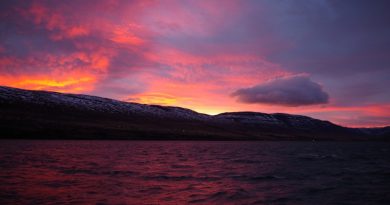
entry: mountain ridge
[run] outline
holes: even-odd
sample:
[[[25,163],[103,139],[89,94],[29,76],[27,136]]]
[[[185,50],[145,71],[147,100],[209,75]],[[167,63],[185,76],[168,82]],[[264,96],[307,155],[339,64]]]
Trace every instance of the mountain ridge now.
[[[347,128],[330,122],[301,115],[294,115],[283,113],[275,113],[271,114],[256,112],[227,112],[214,115],[208,115],[185,108],[171,106],[151,105],[122,101],[89,95],[30,90],[0,86],[0,128],[4,134],[0,134],[0,138],[38,138],[61,139],[150,139],[215,140],[344,140],[389,140],[389,127],[379,128]]]

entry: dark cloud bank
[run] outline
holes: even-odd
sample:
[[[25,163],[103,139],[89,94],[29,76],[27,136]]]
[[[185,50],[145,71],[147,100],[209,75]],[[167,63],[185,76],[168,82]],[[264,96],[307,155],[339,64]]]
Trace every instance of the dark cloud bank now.
[[[248,103],[271,104],[287,106],[299,106],[308,105],[323,104],[327,103],[329,99],[329,95],[322,89],[322,86],[317,83],[312,81],[308,76],[293,76],[289,77],[281,78],[257,85],[253,87],[240,89],[232,93],[232,96],[237,98],[238,102]]]

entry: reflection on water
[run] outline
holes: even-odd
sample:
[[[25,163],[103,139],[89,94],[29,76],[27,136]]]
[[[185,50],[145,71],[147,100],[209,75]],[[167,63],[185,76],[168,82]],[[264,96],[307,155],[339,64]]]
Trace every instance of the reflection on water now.
[[[0,141],[0,204],[186,204],[190,203],[197,204],[390,204],[390,143],[293,142],[184,142],[156,141],[152,142],[134,141]]]

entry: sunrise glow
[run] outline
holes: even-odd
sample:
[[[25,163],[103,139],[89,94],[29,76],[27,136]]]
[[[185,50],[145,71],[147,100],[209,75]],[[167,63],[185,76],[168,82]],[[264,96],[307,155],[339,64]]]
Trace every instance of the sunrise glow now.
[[[129,1],[101,0],[94,3],[83,1],[60,2],[42,1],[19,2],[2,5],[0,17],[2,29],[0,39],[0,85],[27,89],[89,94],[137,103],[186,107],[202,113],[213,114],[232,111],[281,112],[306,115],[353,127],[368,127],[390,125],[390,99],[388,94],[389,80],[389,48],[382,46],[389,42],[388,37],[380,34],[388,30],[368,11],[363,12],[352,10],[343,12],[342,5],[311,2],[306,4],[276,1],[188,1]],[[356,17],[357,24],[349,23]],[[371,27],[370,21],[379,23]],[[300,12],[306,9],[317,12]]]

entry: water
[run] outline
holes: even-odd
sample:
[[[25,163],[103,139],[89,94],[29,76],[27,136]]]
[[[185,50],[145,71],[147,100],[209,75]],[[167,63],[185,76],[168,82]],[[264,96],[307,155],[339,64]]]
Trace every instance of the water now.
[[[293,142],[226,142],[114,141],[0,141],[0,204],[390,204],[390,143]]]

